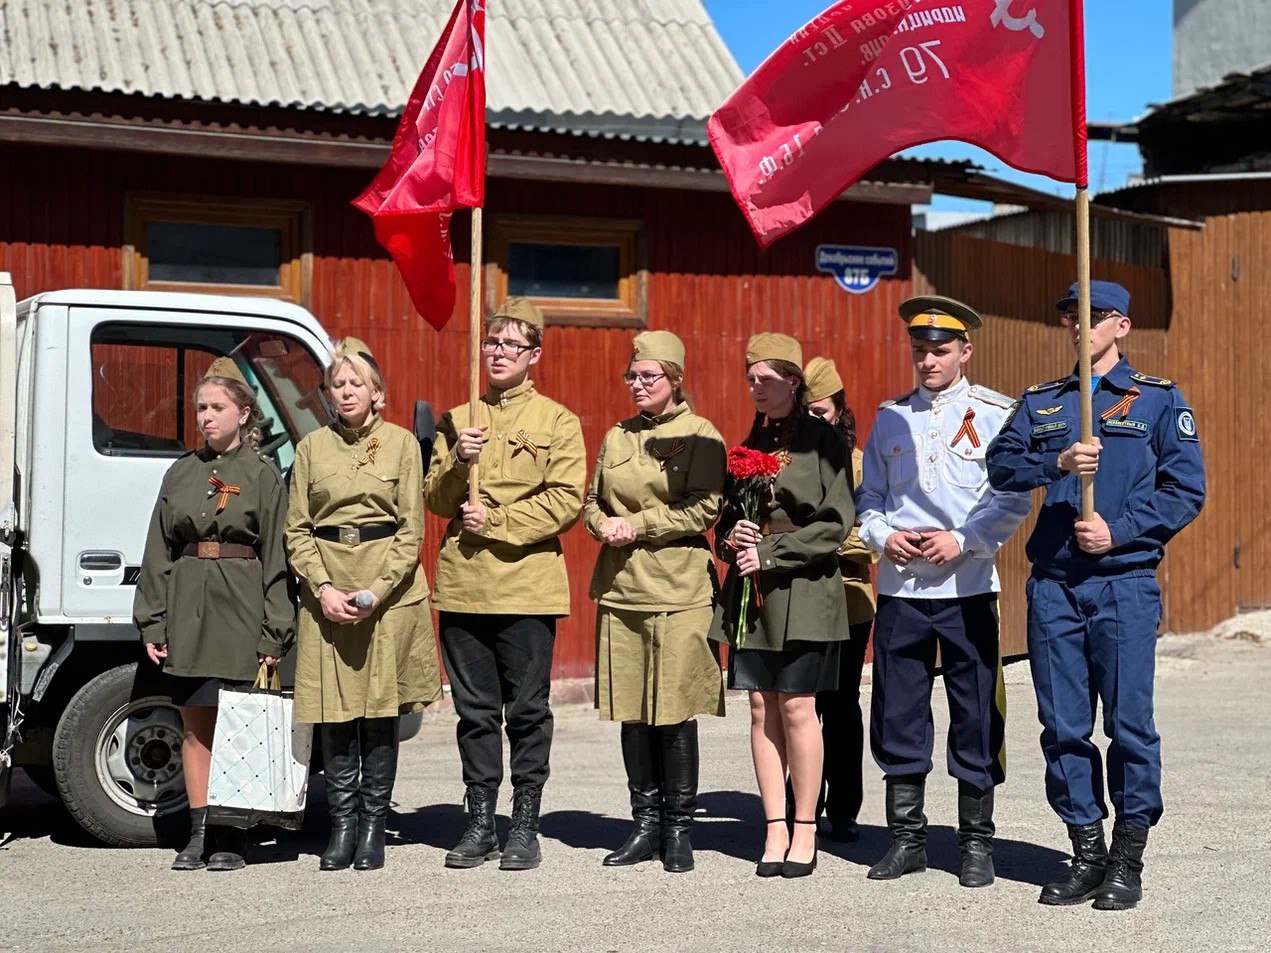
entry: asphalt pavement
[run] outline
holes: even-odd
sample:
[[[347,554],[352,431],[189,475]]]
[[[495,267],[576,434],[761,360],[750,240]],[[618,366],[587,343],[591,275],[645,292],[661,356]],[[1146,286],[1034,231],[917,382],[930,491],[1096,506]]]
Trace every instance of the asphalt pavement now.
[[[702,793],[694,838],[698,869],[685,875],[667,874],[654,862],[627,869],[602,868],[600,859],[624,839],[629,824],[617,729],[580,705],[558,709],[551,781],[543,798],[543,867],[531,872],[500,872],[494,864],[470,871],[446,870],[442,856],[462,832],[462,788],[450,714],[427,722],[420,736],[404,746],[384,871],[318,873],[317,856],[326,840],[322,784],[315,781],[306,829],[255,846],[247,870],[229,874],[169,872],[172,851],[106,849],[81,834],[62,808],[21,778],[0,818],[0,951],[256,951],[272,946],[291,951],[835,951],[1265,951],[1271,944],[1271,748],[1265,740],[1271,717],[1271,645],[1247,638],[1172,637],[1161,642],[1156,720],[1163,737],[1166,814],[1147,846],[1144,904],[1125,914],[1038,905],[1039,886],[1060,873],[1067,856],[1066,833],[1045,802],[1034,703],[1025,665],[1008,669],[1008,782],[998,792],[997,884],[971,891],[957,884],[956,785],[944,772],[942,750],[928,788],[931,869],[895,882],[868,882],[864,872],[886,847],[881,778],[867,754],[862,840],[846,846],[823,841],[819,870],[804,881],[762,880],[752,874],[763,838],[762,816],[749,759],[745,698],[730,697],[727,719],[702,719]],[[937,736],[948,720],[937,682]],[[505,829],[511,791],[504,787],[499,828]]]

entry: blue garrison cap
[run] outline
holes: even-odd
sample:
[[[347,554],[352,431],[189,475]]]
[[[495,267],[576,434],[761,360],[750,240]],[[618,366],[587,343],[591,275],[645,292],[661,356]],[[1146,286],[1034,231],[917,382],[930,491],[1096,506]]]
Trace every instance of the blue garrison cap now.
[[[1129,316],[1130,294],[1124,287],[1117,283],[1098,280],[1091,280],[1091,309],[1115,311],[1122,315]],[[1079,284],[1075,283],[1070,286],[1067,296],[1056,303],[1056,309],[1062,313],[1070,306],[1078,303]]]

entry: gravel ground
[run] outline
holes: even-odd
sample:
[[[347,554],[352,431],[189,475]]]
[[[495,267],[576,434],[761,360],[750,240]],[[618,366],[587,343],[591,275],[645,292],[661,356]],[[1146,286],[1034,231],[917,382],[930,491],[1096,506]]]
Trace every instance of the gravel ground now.
[[[1271,932],[1271,906],[1264,879],[1271,873],[1271,757],[1264,734],[1271,712],[1266,685],[1271,678],[1270,619],[1243,618],[1204,637],[1167,637],[1160,645],[1157,723],[1164,737],[1166,816],[1148,844],[1145,903],[1129,914],[1042,907],[1035,902],[1039,886],[1058,874],[1066,857],[1066,833],[1044,801],[1035,709],[1025,665],[1008,670],[1010,779],[998,795],[998,883],[975,892],[957,886],[955,783],[938,769],[930,784],[931,870],[894,883],[869,882],[864,873],[885,847],[881,780],[867,758],[863,839],[856,845],[825,844],[817,874],[803,881],[760,880],[752,875],[762,836],[761,813],[749,761],[744,697],[730,697],[728,718],[703,720],[703,772],[695,872],[676,876],[651,863],[630,869],[602,869],[600,858],[626,836],[625,791],[615,728],[580,706],[558,710],[553,777],[544,803],[544,865],[534,872],[448,871],[441,860],[462,829],[460,776],[450,716],[432,720],[404,749],[385,871],[318,874],[315,858],[325,840],[321,783],[316,783],[306,830],[255,847],[250,868],[235,874],[169,873],[170,850],[109,850],[86,840],[59,806],[19,778],[11,804],[0,813],[0,903],[7,916],[0,949],[33,951],[210,949],[222,953],[282,944],[289,950],[567,951],[742,950],[1030,951],[1039,950],[1265,951]]]

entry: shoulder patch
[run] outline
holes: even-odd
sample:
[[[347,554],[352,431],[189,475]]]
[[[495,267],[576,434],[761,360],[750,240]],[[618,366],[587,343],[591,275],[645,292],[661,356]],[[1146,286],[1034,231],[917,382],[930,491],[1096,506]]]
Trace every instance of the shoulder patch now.
[[[1178,439],[1186,441],[1199,442],[1195,418],[1192,409],[1187,407],[1178,407],[1176,411],[1176,428]]]
[[[884,409],[895,405],[907,403],[910,398],[917,392],[916,388],[903,394],[896,398],[884,401],[880,404],[878,409]]]
[[[1175,386],[1172,380],[1134,372],[1131,377],[1135,382],[1163,388],[1171,388]]]
[[[968,392],[971,396],[991,405],[1006,409],[1011,409],[1017,404],[1015,400],[982,385],[971,385]]]
[[[1067,377],[1033,385],[1027,389],[1027,393],[1035,393],[1055,389],[1067,382],[1068,378]]]

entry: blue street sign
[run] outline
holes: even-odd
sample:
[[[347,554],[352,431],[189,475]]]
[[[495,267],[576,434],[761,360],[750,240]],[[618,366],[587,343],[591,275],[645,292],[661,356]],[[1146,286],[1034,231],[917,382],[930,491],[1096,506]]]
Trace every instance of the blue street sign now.
[[[873,289],[882,277],[896,275],[898,268],[898,254],[895,249],[863,246],[831,245],[819,245],[816,250],[816,266],[818,271],[834,275],[837,284],[846,291],[855,294],[863,294]]]

